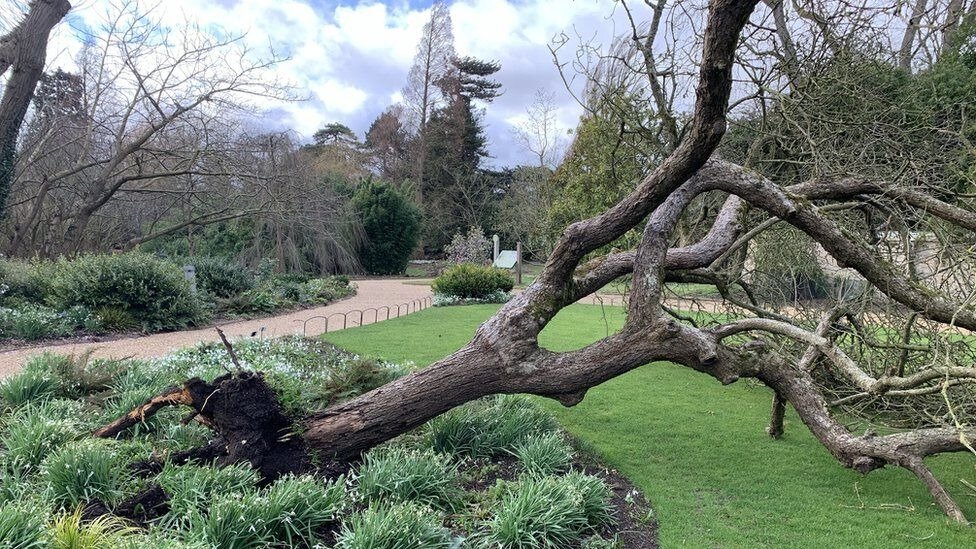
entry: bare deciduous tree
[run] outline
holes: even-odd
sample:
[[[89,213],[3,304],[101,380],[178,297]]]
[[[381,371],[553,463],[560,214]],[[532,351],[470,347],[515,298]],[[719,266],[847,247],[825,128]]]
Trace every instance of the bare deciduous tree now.
[[[404,104],[408,112],[416,136],[415,171],[414,175],[419,182],[424,178],[424,156],[426,127],[431,114],[441,101],[440,83],[452,70],[451,62],[455,58],[453,28],[449,8],[445,2],[439,1],[432,5],[429,19],[424,28],[414,61],[408,76],[408,81],[403,90]]]
[[[14,163],[17,142],[21,126],[28,110],[35,87],[43,72],[46,56],[48,38],[52,29],[67,13],[72,8],[68,0],[35,0],[30,3],[27,14],[0,39],[0,77],[10,72],[0,103],[0,214],[4,211],[15,168]]]
[[[177,231],[187,223],[201,224],[245,213],[214,199],[220,188],[231,189],[233,178],[248,177],[248,166],[234,163],[234,137],[241,134],[239,121],[248,115],[256,98],[285,98],[289,90],[269,77],[268,71],[278,59],[259,59],[244,47],[239,37],[214,38],[190,26],[169,30],[129,1],[110,6],[105,23],[80,54],[78,82],[82,91],[69,108],[39,111],[19,152],[7,226],[6,253],[16,255],[26,250],[47,255],[76,253],[104,245],[107,238],[115,238],[120,246],[138,244],[148,236]],[[104,233],[107,224],[113,226],[128,216],[117,211],[131,212],[133,202],[159,213],[193,201],[196,214],[169,227],[155,227],[145,234],[140,227],[121,227]]]
[[[532,102],[526,109],[525,120],[513,129],[516,138],[525,150],[531,153],[537,161],[537,167],[553,169],[558,165],[563,145],[560,138],[557,121],[557,110],[554,93],[540,89],[536,91]]]

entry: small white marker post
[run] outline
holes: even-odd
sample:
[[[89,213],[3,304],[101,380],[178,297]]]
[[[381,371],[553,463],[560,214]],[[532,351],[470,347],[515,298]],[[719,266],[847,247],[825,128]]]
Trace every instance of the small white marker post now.
[[[188,281],[191,292],[196,293],[197,289],[195,277],[195,265],[183,265],[183,272],[186,280]]]
[[[497,260],[500,252],[500,239],[498,235],[494,234],[492,238],[493,242],[493,254],[492,258],[493,262]]]

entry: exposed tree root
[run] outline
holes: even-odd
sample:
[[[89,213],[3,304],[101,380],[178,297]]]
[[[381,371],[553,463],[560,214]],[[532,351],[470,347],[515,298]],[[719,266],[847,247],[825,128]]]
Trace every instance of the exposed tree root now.
[[[92,436],[103,438],[109,438],[114,437],[128,428],[143,422],[163,408],[170,406],[184,405],[192,406],[192,398],[189,392],[184,388],[171,387],[152,397],[142,404],[121,417],[95,431]]]
[[[94,432],[97,437],[114,437],[168,406],[188,406],[192,408],[197,419],[212,427],[217,435],[207,446],[172,456],[172,460],[178,463],[192,460],[213,462],[219,466],[247,461],[269,481],[284,474],[304,471],[309,468],[304,441],[296,432],[293,423],[285,414],[274,392],[268,387],[260,373],[245,371],[222,376],[209,383],[197,378],[190,379],[180,388],[172,387],[153,397],[120,418]],[[151,469],[152,464],[143,464]]]

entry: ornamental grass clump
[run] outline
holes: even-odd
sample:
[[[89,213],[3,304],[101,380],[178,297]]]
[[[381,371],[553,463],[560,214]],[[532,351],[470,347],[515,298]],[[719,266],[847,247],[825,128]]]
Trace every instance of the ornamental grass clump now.
[[[75,508],[93,500],[97,500],[110,505],[115,503],[121,498],[123,485],[126,479],[124,465],[111,441],[96,439],[83,439],[65,444],[45,459],[41,466],[41,473],[51,500],[64,508]]]
[[[41,548],[47,546],[45,541],[46,527],[44,514],[38,512],[38,502],[27,501],[9,503],[0,507],[0,547],[27,549]]]
[[[263,490],[212,494],[205,507],[198,505],[187,513],[185,540],[222,548],[316,546],[322,541],[319,536],[327,526],[337,521],[347,504],[344,476],[329,483],[307,476],[297,477],[289,476],[281,479]]]
[[[244,494],[217,494],[209,501],[207,511],[195,510],[187,516],[188,526],[185,537],[187,541],[203,543],[211,547],[234,549],[265,547],[271,546],[273,540],[270,536],[268,528],[269,517],[261,496],[256,493]]]
[[[445,549],[453,546],[450,531],[442,526],[440,514],[414,503],[404,503],[392,505],[381,503],[370,507],[348,518],[343,524],[337,540],[336,549],[395,549],[404,548]]]
[[[436,453],[428,449],[421,450],[404,448],[399,446],[391,446],[377,448],[367,453],[358,471],[358,494],[366,502],[387,501],[394,502],[415,501],[446,510],[453,510],[457,505],[461,494],[458,484],[458,470],[447,455]]]
[[[427,444],[437,452],[476,458],[489,458],[513,450],[518,443],[530,436],[554,432],[558,427],[553,417],[521,397],[504,395],[489,398],[454,409],[428,422],[425,435]]]
[[[237,496],[256,491],[255,487],[260,480],[257,472],[247,464],[236,464],[218,468],[208,465],[197,465],[193,464],[175,465],[167,462],[159,476],[157,481],[169,497],[170,512],[163,517],[161,523],[170,526],[175,526],[185,521],[195,513],[204,511],[214,497],[220,495]]]
[[[269,519],[267,523],[270,536],[280,544],[290,547],[315,545],[319,534],[326,527],[336,522],[348,505],[348,495],[346,489],[344,476],[328,482],[307,475],[305,476],[285,476],[266,488],[264,501]]]
[[[103,515],[92,520],[83,519],[81,507],[72,513],[64,513],[54,518],[48,530],[46,547],[53,549],[112,549],[126,546],[138,530],[130,526],[123,520],[111,515]]]
[[[612,523],[610,497],[612,492],[599,478],[579,473],[571,473],[564,476],[533,477],[524,475],[517,483],[501,484],[496,486],[498,502],[493,515],[485,524],[486,532],[483,536],[486,545],[509,549],[550,548],[554,549],[569,546],[579,542],[583,535]]]
[[[40,402],[54,397],[58,394],[59,384],[56,378],[50,374],[28,370],[0,381],[0,398],[4,407],[11,408],[17,408],[32,402]]]
[[[556,432],[552,432],[540,435],[527,437],[516,445],[510,452],[518,458],[520,470],[524,473],[536,476],[546,476],[566,471],[572,463],[574,458],[573,451],[562,435]]]
[[[82,432],[76,421],[68,419],[62,414],[63,408],[51,403],[31,404],[16,411],[7,421],[7,429],[0,437],[0,445],[4,449],[0,457],[3,475],[28,475],[34,473],[45,458],[68,442],[80,436]]]

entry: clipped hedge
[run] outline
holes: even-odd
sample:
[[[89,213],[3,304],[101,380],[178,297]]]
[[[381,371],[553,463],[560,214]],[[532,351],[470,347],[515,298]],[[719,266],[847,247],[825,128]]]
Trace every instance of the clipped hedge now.
[[[52,285],[51,299],[57,307],[64,309],[80,304],[91,310],[124,310],[146,331],[183,328],[206,320],[207,314],[200,300],[192,294],[179,266],[147,254],[127,253],[115,255],[84,255],[72,261],[60,261]]]
[[[435,293],[463,298],[483,299],[497,292],[510,292],[514,286],[514,280],[510,274],[504,270],[492,267],[485,267],[467,263],[462,263],[448,269],[433,282],[432,286]]]

